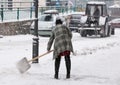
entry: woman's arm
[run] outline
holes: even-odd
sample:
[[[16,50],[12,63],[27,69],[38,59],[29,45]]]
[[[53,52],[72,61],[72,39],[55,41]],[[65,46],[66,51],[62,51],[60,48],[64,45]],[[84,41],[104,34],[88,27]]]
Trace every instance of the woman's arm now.
[[[47,50],[49,51],[51,48],[52,44],[54,40],[54,35],[53,30],[52,32],[47,45]]]

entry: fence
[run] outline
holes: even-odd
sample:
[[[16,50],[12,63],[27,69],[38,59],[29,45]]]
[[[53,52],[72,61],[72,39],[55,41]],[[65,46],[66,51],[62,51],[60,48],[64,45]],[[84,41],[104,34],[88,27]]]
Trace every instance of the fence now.
[[[16,20],[28,18],[27,19],[35,18],[34,6],[34,2],[12,2],[11,1],[12,5],[12,6],[7,5],[9,6],[4,6],[5,3],[5,5],[9,3],[11,3],[9,2],[0,2],[0,6],[1,5],[0,10],[0,19],[1,21],[10,20],[14,20],[12,19]],[[38,10],[39,12],[38,17],[43,11],[51,9],[56,9],[61,13],[67,12],[78,11],[83,11],[82,7],[81,6],[75,7],[69,7],[65,6],[67,7],[61,7],[51,6],[48,6],[44,7],[39,7]],[[28,5],[23,5],[23,4],[27,4]],[[2,6],[1,3],[3,3],[3,4]]]
[[[84,10],[80,7],[60,7],[52,6],[49,6],[45,7],[39,7],[39,12],[42,13],[46,10],[48,10],[55,9],[59,11],[59,13],[71,12],[75,11],[73,12],[78,11],[82,11]]]
[[[1,7],[0,8],[0,20],[3,21],[7,20],[11,20],[15,19],[16,20],[28,18],[27,19],[35,18],[34,6],[34,0],[33,1],[33,2],[0,2]],[[38,15],[39,17],[41,13],[46,10],[52,9],[56,9],[61,13],[67,12],[78,11],[83,11],[85,10],[87,1],[92,1],[90,0],[85,1],[87,0],[76,0],[76,5],[73,7],[66,7],[68,6],[64,7],[49,6],[43,7],[39,7],[38,9],[39,13]],[[115,15],[116,14],[120,15],[120,13],[116,13],[114,12],[118,12],[120,11],[120,7],[116,9],[113,9],[112,7],[112,11],[109,7],[114,5],[116,4],[120,5],[120,0],[91,0],[94,1],[104,1],[107,5],[110,12],[110,13]],[[4,6],[4,4],[8,4],[8,6]],[[11,5],[13,6],[10,6],[9,4],[12,3]],[[23,5],[24,4],[26,5]]]
[[[17,20],[25,18],[33,18],[34,16],[34,5],[33,7],[34,3],[35,2],[13,2],[12,1],[10,6],[9,4],[10,2],[0,2],[1,7],[0,8],[0,17],[1,21],[6,20],[17,19]],[[26,5],[23,5],[24,4]]]

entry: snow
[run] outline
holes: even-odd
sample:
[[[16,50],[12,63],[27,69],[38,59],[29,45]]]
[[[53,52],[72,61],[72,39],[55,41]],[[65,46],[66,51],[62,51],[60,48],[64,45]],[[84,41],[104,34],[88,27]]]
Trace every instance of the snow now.
[[[88,2],[88,4],[105,4],[105,2],[95,1],[92,1]]]
[[[108,7],[111,8],[120,8],[120,5],[119,4],[115,4],[111,6]]]
[[[34,18],[28,19],[29,18],[26,18],[17,20],[16,19],[10,20],[4,20],[4,22],[0,21],[1,24],[4,23],[17,22],[26,21],[31,20],[29,21],[34,21],[38,18]]]
[[[58,14],[59,13],[58,10],[47,10],[43,12],[46,14],[51,14],[49,13],[54,14]]]
[[[71,78],[69,79],[65,79],[66,73],[64,58],[62,58],[61,63],[59,76],[59,80],[54,79],[54,60],[52,60],[52,53],[51,53],[40,58],[38,64],[31,64],[31,68],[26,72],[23,74],[19,73],[18,69],[16,67],[16,63],[24,57],[26,57],[29,61],[32,57],[32,45],[34,36],[29,34],[25,35],[4,36],[3,35],[0,39],[0,85],[57,85],[106,85],[120,85],[120,74],[119,76],[120,70],[120,50],[120,29],[116,29],[115,31],[116,33],[110,37],[102,38],[101,38],[94,36],[85,38],[80,36],[80,34],[76,33],[73,32],[73,36],[72,40],[74,49],[76,55],[71,54],[71,61],[72,65],[71,72]],[[49,37],[40,37],[39,35],[39,55],[40,55],[46,52],[47,44]]]
[[[117,19],[113,19],[108,23],[118,23],[119,25],[120,21],[120,18],[115,18]]]

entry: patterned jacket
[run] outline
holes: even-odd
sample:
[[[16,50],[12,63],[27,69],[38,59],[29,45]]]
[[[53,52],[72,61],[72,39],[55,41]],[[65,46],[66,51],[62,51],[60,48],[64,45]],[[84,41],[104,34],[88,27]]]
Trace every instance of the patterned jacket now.
[[[52,30],[52,33],[48,42],[47,48],[48,52],[50,50],[54,40],[54,46],[53,59],[57,58],[60,53],[66,51],[67,50],[71,52],[73,52],[73,48],[71,40],[72,38],[72,34],[70,30],[70,28],[69,30],[66,26],[62,25],[60,25],[60,24],[56,26],[55,29]]]

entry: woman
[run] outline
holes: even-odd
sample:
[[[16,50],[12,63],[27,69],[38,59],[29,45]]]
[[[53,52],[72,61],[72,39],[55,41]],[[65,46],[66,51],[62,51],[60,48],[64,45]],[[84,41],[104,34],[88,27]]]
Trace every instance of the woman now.
[[[48,52],[51,48],[53,42],[54,40],[54,46],[53,59],[55,59],[55,73],[54,78],[57,79],[58,79],[59,68],[61,59],[61,56],[65,56],[66,67],[67,73],[66,78],[70,78],[71,63],[70,56],[70,52],[73,52],[73,48],[71,40],[72,36],[72,35],[71,31],[65,26],[61,24],[63,23],[62,21],[59,17],[57,20],[56,18],[56,25],[55,29],[52,30],[52,33],[48,42],[47,48]]]

